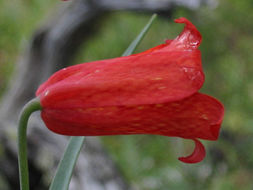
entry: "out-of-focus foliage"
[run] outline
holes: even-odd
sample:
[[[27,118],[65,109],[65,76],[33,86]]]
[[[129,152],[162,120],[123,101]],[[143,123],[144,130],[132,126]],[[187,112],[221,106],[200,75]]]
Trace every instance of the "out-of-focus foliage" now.
[[[19,55],[19,53],[23,51],[36,27],[41,19],[46,17],[46,13],[51,10],[52,11],[51,5],[55,4],[55,1],[45,0],[14,0],[8,1],[4,0],[0,0],[0,96],[7,85],[7,80],[9,80],[17,59]]]
[[[218,141],[207,143],[207,157],[202,163],[194,165],[187,165],[179,162],[176,158],[192,151],[191,141],[174,138],[144,135],[134,136],[122,136],[104,137],[103,140],[112,157],[118,164],[124,176],[137,188],[143,190],[161,190],[174,189],[201,190],[205,189],[212,190],[238,190],[236,189],[247,190],[253,189],[253,155],[252,151],[253,147],[253,66],[253,30],[253,7],[252,0],[220,0],[216,7],[202,7],[196,11],[191,11],[180,8],[176,9],[172,15],[173,18],[186,17],[194,23],[203,35],[203,41],[201,47],[203,64],[206,75],[206,81],[201,91],[215,96],[225,104],[226,113],[221,135]],[[28,40],[33,29],[41,17],[46,14],[45,9],[51,6],[49,0],[27,0],[25,4],[13,0],[9,1],[0,1],[0,86],[7,81],[10,72],[24,41]],[[140,31],[150,16],[140,13],[127,13],[118,12],[107,15],[98,27],[98,31],[81,49],[73,64],[119,56]],[[183,25],[174,24],[170,18],[160,17],[155,22],[137,50],[139,52],[159,44],[167,38],[173,38],[181,32]]]

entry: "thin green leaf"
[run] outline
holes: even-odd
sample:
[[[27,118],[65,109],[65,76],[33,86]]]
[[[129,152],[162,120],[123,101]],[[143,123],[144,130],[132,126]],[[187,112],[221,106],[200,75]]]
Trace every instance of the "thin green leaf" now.
[[[73,171],[75,165],[81,149],[83,145],[85,137],[71,137],[68,145],[63,157],[58,166],[58,168],[56,172],[56,174],[50,186],[50,190],[68,190],[69,185]]]
[[[142,30],[140,33],[130,45],[122,55],[122,56],[126,56],[131,55],[141,41],[144,37],[147,32],[151,26],[154,20],[157,16],[157,14],[153,14],[149,21],[146,25]]]
[[[56,174],[50,186],[50,190],[68,190],[69,185],[73,171],[76,162],[84,142],[84,137],[71,137],[67,149],[66,149],[62,159],[57,169]],[[126,56],[131,54],[135,50],[137,46],[141,41],[147,32],[157,15],[153,14],[149,21],[140,33],[123,54],[122,56]]]

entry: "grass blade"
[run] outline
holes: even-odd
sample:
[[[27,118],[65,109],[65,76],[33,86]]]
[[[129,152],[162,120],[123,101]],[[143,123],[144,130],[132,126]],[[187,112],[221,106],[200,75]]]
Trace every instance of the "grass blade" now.
[[[151,26],[153,22],[157,16],[157,14],[153,14],[149,21],[148,22],[137,37],[135,39],[129,46],[126,50],[122,55],[122,56],[126,56],[131,55],[141,41],[144,37],[147,32]]]
[[[68,190],[69,185],[73,171],[75,165],[80,152],[84,142],[85,137],[71,137],[69,143],[62,159],[60,162],[56,172],[56,174],[50,186],[50,190]]]

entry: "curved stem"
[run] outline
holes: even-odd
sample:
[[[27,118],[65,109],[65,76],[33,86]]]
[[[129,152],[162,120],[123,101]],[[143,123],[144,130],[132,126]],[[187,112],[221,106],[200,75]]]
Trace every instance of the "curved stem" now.
[[[27,126],[28,120],[31,114],[36,111],[42,109],[40,102],[38,98],[34,98],[26,104],[23,108],[19,117],[18,128],[18,156],[19,168],[20,188],[22,190],[29,190],[29,178],[28,169],[27,150],[27,134],[26,136]]]

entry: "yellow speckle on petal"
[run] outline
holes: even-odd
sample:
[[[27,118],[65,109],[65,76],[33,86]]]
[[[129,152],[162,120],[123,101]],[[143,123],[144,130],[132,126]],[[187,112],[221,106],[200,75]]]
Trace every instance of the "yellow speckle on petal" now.
[[[159,107],[157,108],[162,107],[163,107],[163,104],[156,104],[155,107]]]
[[[136,120],[140,120],[140,117],[134,117],[133,120],[138,121]]]
[[[159,90],[166,89],[168,87],[164,86],[162,86],[158,87]]]
[[[153,78],[152,80],[157,80],[155,81],[159,80],[163,80],[162,79],[161,77],[155,77],[157,78]]]
[[[202,116],[203,119],[208,120],[208,118],[204,113]]]
[[[98,129],[99,127],[95,125],[90,125],[89,127],[93,129]]]
[[[164,123],[159,123],[158,126],[162,126],[163,127],[167,125]]]
[[[144,106],[139,106],[136,108],[140,110],[144,109]]]
[[[77,111],[83,113],[84,111],[85,110],[81,108],[77,108]]]

